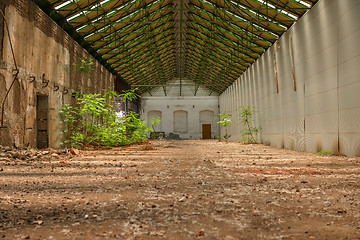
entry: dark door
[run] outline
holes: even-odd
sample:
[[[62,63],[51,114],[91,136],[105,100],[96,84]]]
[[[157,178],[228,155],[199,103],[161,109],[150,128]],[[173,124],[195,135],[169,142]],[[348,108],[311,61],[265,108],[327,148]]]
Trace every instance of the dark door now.
[[[202,138],[205,139],[211,139],[211,124],[202,124]]]
[[[41,149],[50,147],[49,146],[48,135],[48,120],[49,112],[48,101],[48,97],[49,96],[39,95],[37,97],[36,120],[37,118],[37,148]]]

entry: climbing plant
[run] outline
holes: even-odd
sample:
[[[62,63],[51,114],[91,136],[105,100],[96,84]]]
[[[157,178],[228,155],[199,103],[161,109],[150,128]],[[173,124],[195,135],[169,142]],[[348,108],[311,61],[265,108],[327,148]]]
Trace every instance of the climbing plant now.
[[[249,106],[241,106],[237,111],[239,112],[240,124],[244,125],[244,129],[240,132],[242,132],[242,136],[241,141],[245,143],[256,143],[257,141],[256,137],[260,130],[261,130],[261,126],[257,127],[253,127],[255,112],[256,114],[255,107]]]
[[[229,112],[225,111],[219,114],[220,121],[218,122],[217,123],[221,125],[225,129],[225,133],[223,137],[226,141],[226,143],[231,136],[227,131],[227,127],[232,123],[232,118],[231,120],[232,115]],[[219,139],[220,141],[221,139],[221,135]]]

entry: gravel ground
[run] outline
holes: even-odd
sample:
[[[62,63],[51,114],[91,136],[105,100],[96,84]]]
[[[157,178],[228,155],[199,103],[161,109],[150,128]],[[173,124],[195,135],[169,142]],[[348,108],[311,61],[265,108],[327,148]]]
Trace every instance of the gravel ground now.
[[[248,145],[232,142],[226,143],[213,140],[183,140],[179,141],[152,141],[142,145],[104,150],[61,151],[53,150],[40,151],[30,150],[18,150],[2,148],[0,158],[0,238],[7,239],[178,239],[222,239],[226,240],[239,239],[360,239],[360,157],[352,158],[337,156],[329,156],[319,157],[314,154],[274,148],[258,144]]]

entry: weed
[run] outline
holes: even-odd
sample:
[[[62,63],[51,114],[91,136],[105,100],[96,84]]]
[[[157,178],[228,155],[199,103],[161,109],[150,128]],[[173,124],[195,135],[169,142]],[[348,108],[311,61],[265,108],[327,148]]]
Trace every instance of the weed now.
[[[255,137],[261,129],[261,126],[257,127],[253,127],[254,117],[254,116],[256,112],[254,107],[248,106],[242,106],[241,105],[240,110],[236,110],[239,112],[240,123],[246,128],[240,132],[242,132],[242,136],[241,141],[245,143],[255,143],[258,141]]]
[[[217,123],[221,125],[221,126],[225,128],[225,132],[224,136],[223,136],[227,143],[228,139],[232,136],[231,135],[227,133],[227,128],[232,122],[231,117],[232,115],[228,112],[225,111],[219,114],[220,121],[218,122]],[[221,140],[221,135],[219,140],[220,142]]]
[[[320,151],[315,155],[322,156],[327,156],[333,154],[333,152],[331,151]]]

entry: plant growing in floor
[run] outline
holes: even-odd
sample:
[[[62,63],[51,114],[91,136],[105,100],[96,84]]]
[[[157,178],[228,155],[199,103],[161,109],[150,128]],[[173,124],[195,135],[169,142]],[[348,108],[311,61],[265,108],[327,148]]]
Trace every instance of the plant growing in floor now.
[[[241,123],[244,127],[244,129],[240,132],[242,132],[242,136],[241,141],[245,143],[257,143],[257,141],[256,137],[260,130],[261,130],[261,126],[257,127],[253,127],[255,112],[256,114],[255,107],[249,106],[241,106],[240,109],[236,110],[239,112],[240,125]]]
[[[228,112],[225,111],[219,114],[220,121],[218,122],[217,123],[221,125],[221,126],[225,128],[225,133],[223,137],[226,141],[226,143],[231,136],[227,131],[227,127],[232,123],[231,117],[233,116]],[[221,136],[219,140],[220,142],[221,140]]]
[[[161,120],[159,116],[155,116],[157,117],[152,117],[151,120],[151,124],[153,132],[151,133],[150,134],[150,138],[153,139],[160,139],[160,140],[164,138],[164,133],[162,132],[156,132],[155,128],[159,123],[160,125]]]
[[[119,119],[112,104],[114,99],[118,95],[112,91],[108,91],[104,94],[99,94],[83,93],[75,94],[76,102],[73,106],[65,104],[61,111],[62,119],[64,126],[65,139],[63,142],[64,146],[83,147],[88,145],[97,146],[105,146],[109,147],[126,145],[144,141],[147,139],[147,134],[153,130],[145,124],[145,121],[139,118],[138,114],[131,112],[123,119]],[[90,60],[83,58],[78,66],[78,72],[89,75],[93,69],[94,63]],[[128,98],[130,102],[140,96],[135,93],[136,88],[125,92],[121,95],[125,102]]]
[[[333,152],[331,151],[320,151],[315,155],[322,156],[327,156],[333,154]]]
[[[122,99],[122,100],[125,104],[125,112],[127,112],[127,100],[129,100],[131,102],[139,98],[141,96],[135,92],[139,89],[137,88],[132,89],[123,91],[123,93],[118,95],[123,98]]]
[[[159,116],[155,116],[157,117],[152,117],[151,120],[151,125],[154,132],[156,132],[155,129],[155,127],[159,124],[160,124],[161,121]]]
[[[112,92],[103,95],[97,94],[82,94],[77,100],[76,106],[65,105],[61,111],[65,128],[64,132],[66,137],[64,143],[66,146],[83,147],[88,145],[97,146],[119,146],[131,144],[144,141],[147,139],[147,134],[153,130],[146,125],[144,120],[138,118],[138,114],[131,112],[129,114],[126,118],[120,120],[117,116],[113,106],[109,103],[116,94]]]

